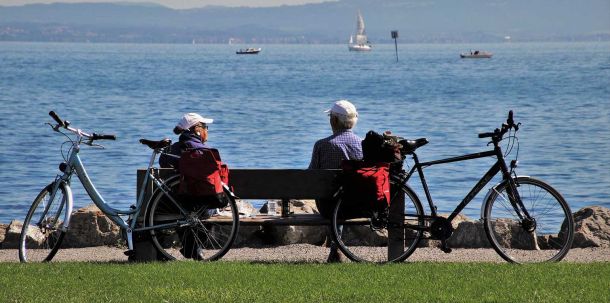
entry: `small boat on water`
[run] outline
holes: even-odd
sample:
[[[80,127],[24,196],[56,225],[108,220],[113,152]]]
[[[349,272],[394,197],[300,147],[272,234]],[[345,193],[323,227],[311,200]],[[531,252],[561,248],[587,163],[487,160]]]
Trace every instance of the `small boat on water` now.
[[[244,49],[241,49],[237,51],[236,50],[236,54],[257,54],[263,49],[259,48],[248,48]]]
[[[357,26],[356,35],[350,35],[350,41],[349,39],[348,49],[351,51],[369,51],[373,48],[370,42],[369,42],[365,32],[365,27],[362,15],[358,10],[357,19]]]
[[[471,51],[467,53],[461,53],[460,56],[462,58],[491,58],[493,54],[490,52],[476,50],[475,52]]]

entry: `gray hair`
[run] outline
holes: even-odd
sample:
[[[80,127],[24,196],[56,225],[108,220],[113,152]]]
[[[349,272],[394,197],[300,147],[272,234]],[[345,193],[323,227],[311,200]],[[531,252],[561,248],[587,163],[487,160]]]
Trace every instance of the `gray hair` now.
[[[338,122],[337,128],[338,127],[346,130],[351,129],[355,126],[358,120],[358,116],[357,114],[349,115],[344,115],[333,113],[331,113],[331,116],[336,117]]]

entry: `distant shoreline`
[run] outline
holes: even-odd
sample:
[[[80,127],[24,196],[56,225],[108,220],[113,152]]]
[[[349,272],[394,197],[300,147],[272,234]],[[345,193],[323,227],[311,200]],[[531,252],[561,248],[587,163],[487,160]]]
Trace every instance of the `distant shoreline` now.
[[[610,43],[610,36],[604,40],[555,40],[551,41],[541,40],[522,41],[500,42],[482,42],[484,41],[476,42],[399,42],[397,46],[406,45],[491,45],[531,44],[578,44],[601,43]],[[55,41],[33,40],[4,40],[0,38],[0,43],[21,43],[44,44],[91,44],[126,45],[193,45],[193,42],[132,42],[110,41]],[[346,46],[348,42],[320,43],[274,43],[266,42],[264,43],[256,42],[250,43],[236,43],[232,44],[226,43],[197,43],[193,46],[209,45],[218,46],[222,45],[236,47],[236,48],[255,45],[259,46],[270,45],[301,46],[320,46],[329,45]],[[394,42],[382,42],[373,44],[373,51],[378,45],[389,46],[394,46]]]

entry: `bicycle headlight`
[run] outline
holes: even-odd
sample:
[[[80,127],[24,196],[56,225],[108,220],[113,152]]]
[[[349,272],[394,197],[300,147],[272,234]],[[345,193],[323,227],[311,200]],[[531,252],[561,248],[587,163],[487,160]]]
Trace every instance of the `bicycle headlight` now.
[[[61,172],[65,172],[68,166],[66,162],[63,162],[59,164],[59,169]]]

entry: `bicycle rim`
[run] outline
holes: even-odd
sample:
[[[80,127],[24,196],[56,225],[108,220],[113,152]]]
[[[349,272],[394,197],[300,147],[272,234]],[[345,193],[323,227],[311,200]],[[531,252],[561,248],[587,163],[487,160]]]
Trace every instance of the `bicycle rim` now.
[[[503,259],[515,263],[533,263],[553,261],[560,261],[568,252],[572,244],[574,233],[574,222],[569,206],[560,194],[549,185],[539,180],[527,177],[516,177],[515,181],[518,192],[525,208],[533,220],[521,219],[511,204],[507,191],[508,185],[505,183],[494,189],[487,201],[485,207],[485,227],[488,238],[494,248]]]
[[[19,242],[19,257],[21,262],[47,262],[51,261],[59,249],[65,235],[63,228],[66,209],[66,190],[62,185],[55,195],[54,199],[50,200],[53,183],[41,191],[32,204],[24,221]]]
[[[234,198],[230,197],[227,205],[222,208],[210,208],[205,203],[197,204],[181,205],[186,212],[182,212],[164,193],[158,192],[151,200],[152,205],[148,218],[148,226],[170,225],[169,226],[151,231],[152,240],[159,251],[169,260],[177,260],[192,259],[204,261],[211,261],[219,259],[229,250],[236,236],[239,222],[238,211]],[[178,187],[179,179],[170,184],[173,193]]]
[[[423,209],[419,200],[412,190],[404,185],[400,185],[399,190],[393,194],[391,205],[403,205],[404,209],[398,208],[400,211],[398,216],[391,214],[396,212],[391,211],[386,226],[377,226],[371,225],[370,212],[353,212],[345,213],[342,209],[354,207],[340,199],[338,200],[331,221],[331,229],[334,240],[340,250],[351,260],[355,262],[361,262],[382,263],[403,261],[413,253],[422,237],[422,231],[415,230],[406,226],[423,225]]]

